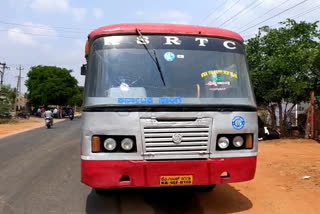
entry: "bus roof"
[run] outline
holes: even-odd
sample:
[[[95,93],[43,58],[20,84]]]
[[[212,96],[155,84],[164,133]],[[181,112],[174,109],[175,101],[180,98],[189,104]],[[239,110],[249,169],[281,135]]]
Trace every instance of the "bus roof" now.
[[[220,37],[224,37],[238,40],[243,42],[243,38],[237,33],[231,31],[218,28],[199,26],[192,25],[172,24],[162,24],[140,23],[131,23],[129,24],[118,24],[101,27],[93,31],[89,34],[89,38],[93,38],[93,37],[101,35],[124,34],[132,34],[136,33],[137,28],[141,33],[152,33],[175,34],[194,35],[215,36]]]

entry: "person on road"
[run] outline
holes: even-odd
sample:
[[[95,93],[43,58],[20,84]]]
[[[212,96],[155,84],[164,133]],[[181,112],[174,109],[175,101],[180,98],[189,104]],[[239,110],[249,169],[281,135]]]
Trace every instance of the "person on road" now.
[[[58,109],[55,107],[53,111],[53,114],[54,118],[58,118]]]
[[[40,107],[38,107],[37,112],[37,116],[40,117],[41,117],[41,111]]]
[[[74,117],[74,112],[72,108],[69,108],[68,113],[69,117],[70,115],[73,120]]]
[[[41,117],[45,117],[44,116],[46,110],[45,107],[42,107],[41,112],[42,113]]]
[[[48,111],[47,109],[44,113],[44,118],[47,119],[45,118],[50,118],[51,122],[52,125],[53,123],[53,112],[52,111],[48,109]]]

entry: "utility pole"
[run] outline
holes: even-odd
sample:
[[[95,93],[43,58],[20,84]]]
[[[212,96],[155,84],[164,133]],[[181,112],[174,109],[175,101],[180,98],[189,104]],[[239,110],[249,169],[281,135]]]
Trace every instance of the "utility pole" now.
[[[16,93],[15,103],[14,107],[15,108],[14,110],[16,115],[17,106],[17,103],[19,98],[21,94],[21,79],[22,79],[21,75],[21,71],[25,69],[21,67],[21,64],[18,69],[17,67],[16,69],[19,70],[19,74],[17,82]]]
[[[0,71],[0,90],[3,85],[3,81],[4,77],[5,69],[10,69],[10,68],[6,66],[6,63],[0,63],[0,64],[2,67],[2,71]]]
[[[311,93],[311,117],[310,122],[311,130],[310,135],[311,133],[311,139],[315,139],[315,94],[313,90]]]

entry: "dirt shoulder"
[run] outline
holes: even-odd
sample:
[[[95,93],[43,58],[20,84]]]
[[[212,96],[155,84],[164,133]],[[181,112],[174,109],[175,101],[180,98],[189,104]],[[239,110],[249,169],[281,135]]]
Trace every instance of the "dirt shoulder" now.
[[[319,199],[320,193],[320,144],[313,140],[297,139],[283,139],[279,140],[263,141],[259,143],[259,150],[256,175],[255,179],[248,182],[236,183],[218,187],[217,190],[210,194],[215,194],[220,193],[220,197],[225,197],[229,202],[229,206],[204,204],[204,213],[229,213],[230,207],[234,207],[234,212],[253,213],[271,213],[275,214],[279,213],[319,213],[320,207]],[[303,176],[310,176],[310,178],[304,180]],[[215,212],[209,208],[215,208]],[[199,199],[204,199],[202,195]]]
[[[31,117],[28,119],[17,119],[15,122],[7,124],[0,124],[0,138],[6,137],[11,135],[19,133],[30,130],[35,128],[44,127],[44,120],[43,118],[35,117]],[[54,119],[54,123],[60,122],[66,120],[64,119]]]

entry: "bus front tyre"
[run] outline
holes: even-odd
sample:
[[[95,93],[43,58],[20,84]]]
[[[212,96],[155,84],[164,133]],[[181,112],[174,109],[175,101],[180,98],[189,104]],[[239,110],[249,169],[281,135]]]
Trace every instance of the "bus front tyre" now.
[[[210,192],[215,188],[216,184],[212,184],[214,185],[207,185],[199,186],[197,189],[197,191],[202,192]]]
[[[105,189],[98,188],[94,188],[95,191],[97,195],[104,195],[105,193]]]
[[[104,196],[107,195],[112,195],[118,193],[116,192],[120,190],[115,189],[106,189],[98,188],[94,188],[94,189],[96,193],[96,195]]]

